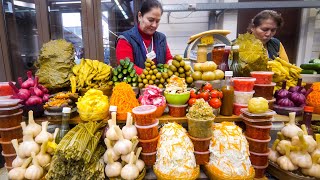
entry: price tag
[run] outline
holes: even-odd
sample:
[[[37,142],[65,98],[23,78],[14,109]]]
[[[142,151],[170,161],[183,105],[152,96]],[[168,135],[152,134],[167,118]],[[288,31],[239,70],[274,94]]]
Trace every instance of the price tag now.
[[[197,60],[197,51],[195,50],[191,50],[189,55],[189,59],[192,60]]]
[[[214,43],[214,39],[212,35],[210,35],[208,36],[202,37],[201,40],[201,44],[205,44],[209,45]]]

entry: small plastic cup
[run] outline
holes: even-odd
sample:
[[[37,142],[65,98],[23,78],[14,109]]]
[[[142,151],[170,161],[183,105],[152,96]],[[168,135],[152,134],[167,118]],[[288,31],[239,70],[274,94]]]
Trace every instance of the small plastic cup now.
[[[269,151],[266,153],[260,153],[250,152],[250,160],[252,165],[259,166],[266,166],[264,165],[268,164],[268,156],[270,152]]]
[[[268,124],[264,125],[255,125],[247,123],[246,122],[246,127],[245,134],[247,137],[259,140],[268,140],[270,137],[270,132],[272,125],[272,124],[270,121]]]
[[[215,117],[207,120],[204,120],[192,118],[187,115],[188,131],[188,132],[192,137],[199,138],[207,138],[212,137],[212,125],[214,122]]]
[[[142,126],[146,126],[151,125],[156,123],[155,113],[157,109],[157,107],[153,105],[141,105],[143,106],[139,106],[132,109],[132,115],[133,119],[136,123],[137,125]]]
[[[268,166],[268,164],[264,166],[254,166],[253,164],[253,166],[255,170],[255,178],[263,178],[265,175],[265,171]]]
[[[270,71],[252,71],[254,72],[250,72],[251,76],[255,78],[256,78],[256,82],[254,83],[259,84],[270,84],[272,81],[272,79],[274,72]]]
[[[147,126],[140,126],[136,124],[135,125],[135,126],[137,129],[139,139],[146,140],[148,140],[153,139],[159,135],[158,128],[159,122],[157,119],[157,122],[155,124]]]
[[[239,104],[248,104],[249,100],[254,96],[252,95],[256,92],[255,91],[245,92],[238,91],[234,91],[234,103]]]
[[[255,139],[245,136],[249,144],[249,151],[259,153],[267,153],[269,151],[268,144],[271,139],[271,138],[270,136],[268,140],[261,140]]]
[[[196,159],[196,163],[199,165],[203,165],[209,162],[210,152],[208,151],[204,152],[200,152],[194,151],[195,159]]]
[[[157,137],[152,139],[146,140],[139,139],[139,146],[142,147],[142,152],[144,153],[148,153],[155,152],[157,150],[157,146],[159,138],[159,134]]]
[[[241,111],[239,111],[243,108],[248,108],[248,105],[246,104],[240,104],[234,103],[233,106],[233,114],[238,116],[241,115]]]
[[[188,106],[188,104],[180,105],[176,105],[168,104],[169,110],[169,115],[173,117],[184,117],[186,115],[186,111]]]
[[[255,84],[254,87],[255,93],[252,95],[255,97],[262,97],[268,100],[272,100],[273,98],[273,94],[274,88],[276,84],[277,83],[273,83],[269,84]]]
[[[189,134],[188,135],[189,137],[193,143],[194,147],[194,151],[203,152],[205,152],[209,150],[210,140],[211,142],[212,137],[206,138],[198,138],[194,137]]]
[[[236,78],[232,78],[232,79],[234,86],[234,90],[236,91],[249,92],[253,91],[254,83],[255,85],[256,78],[246,77],[234,77]]]
[[[141,153],[141,158],[144,162],[146,166],[153,166],[155,164],[156,160],[156,155],[157,151],[149,153]]]

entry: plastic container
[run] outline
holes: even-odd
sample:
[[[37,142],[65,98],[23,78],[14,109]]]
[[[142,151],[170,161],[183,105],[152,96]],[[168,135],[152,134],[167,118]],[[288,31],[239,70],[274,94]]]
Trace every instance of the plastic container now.
[[[243,108],[248,108],[248,105],[246,104],[241,104],[233,103],[233,114],[238,116],[241,115],[241,111],[239,111]]]
[[[266,119],[251,119],[243,116],[243,113],[242,115],[241,113],[240,118],[242,118],[243,122],[246,124],[261,126],[269,126],[273,119],[274,118]]]
[[[109,111],[105,111],[97,113],[98,112],[83,112],[78,109],[77,112],[78,110],[79,115],[81,120],[86,121],[96,121],[103,120],[108,118]]]
[[[265,126],[259,125],[255,125],[246,123],[246,129],[245,134],[247,137],[259,140],[268,140],[270,137],[270,132],[272,125],[271,121],[268,125],[263,125]]]
[[[196,138],[208,138],[212,137],[212,125],[214,122],[214,118],[207,120],[201,120],[192,118],[187,115],[188,131],[189,135]]]
[[[159,122],[157,119],[157,122],[155,124],[147,126],[140,126],[136,124],[135,125],[135,126],[137,129],[139,139],[146,140],[153,139],[159,135],[158,128]]]
[[[1,140],[3,139],[0,139],[0,143],[2,147],[3,153],[8,154],[12,154],[16,153],[14,148],[11,142],[12,141],[6,141],[8,142]],[[22,138],[17,140],[19,141],[17,142],[21,143],[23,139]]]
[[[255,84],[254,87],[255,92],[253,96],[256,97],[262,97],[268,100],[272,100],[273,98],[274,86],[275,88],[276,83],[272,83],[270,84]]]
[[[22,131],[23,133],[21,125],[17,125],[19,126],[8,128],[0,128],[0,136],[3,142],[4,141],[11,141],[13,139],[19,139],[23,137]]]
[[[155,164],[156,160],[156,155],[157,151],[149,153],[141,153],[141,158],[144,162],[146,166],[153,166]]]
[[[171,94],[171,93],[164,92],[164,95],[168,104],[177,105],[183,105],[187,103],[190,97],[190,92],[188,91],[180,94],[175,93]]]
[[[201,152],[194,151],[195,159],[196,159],[196,163],[199,165],[203,165],[209,162],[210,153],[209,151]]]
[[[210,83],[212,85],[213,89],[221,89],[222,84],[221,81],[221,80],[208,81],[198,80],[193,82],[195,83],[194,84],[197,89],[200,89],[201,88],[203,84],[208,83]]]
[[[157,109],[157,107],[153,105],[141,105],[143,106],[139,106],[132,109],[132,115],[133,119],[136,123],[137,125],[142,126],[146,126],[151,125],[156,123],[157,121],[155,118],[155,113]]]
[[[265,175],[265,171],[268,166],[268,164],[264,166],[254,166],[253,164],[253,166],[255,170],[255,178],[263,178]]]
[[[273,107],[276,100],[274,97],[273,99],[269,100],[268,101],[269,109],[273,110]]]
[[[8,167],[12,167],[12,163],[14,159],[15,159],[17,155],[15,153],[13,154],[5,154],[2,150],[2,153],[1,153],[5,160],[6,164]]]
[[[303,107],[282,107],[274,104],[273,107],[273,109],[277,114],[284,115],[288,116],[290,112],[296,112],[296,116],[301,116],[303,113]]]
[[[166,108],[167,104],[165,104],[161,106],[157,106],[157,108],[155,112],[155,117],[158,118],[162,116]]]
[[[176,105],[168,104],[169,110],[169,115],[175,117],[184,117],[186,115],[186,111],[188,106],[188,104],[180,105]]]
[[[4,115],[0,115],[0,128],[9,128],[19,126],[22,120],[22,116],[23,110],[20,109],[19,112],[15,113],[16,114]]]
[[[194,147],[194,151],[201,152],[205,152],[209,150],[210,140],[211,142],[212,137],[206,138],[198,138],[194,137],[189,134],[188,135],[189,137],[193,143]]]
[[[259,84],[271,84],[272,80],[272,79],[274,72],[270,71],[252,71],[254,72],[250,72],[250,73],[252,77],[256,78],[256,82],[254,83]]]
[[[234,91],[234,103],[239,104],[245,104],[247,105],[249,101],[253,96],[253,93],[254,95],[255,91],[248,92]]]
[[[5,168],[6,168],[8,172],[14,168],[12,167],[10,167],[6,165],[6,162],[5,164]]]
[[[13,107],[17,106],[21,100],[19,99],[0,99],[0,108],[4,108]]]
[[[10,85],[9,86],[9,82],[0,82],[0,96],[10,96],[14,95],[14,91]]]
[[[232,78],[232,79],[234,86],[234,90],[236,91],[249,92],[253,91],[253,88],[256,80],[255,78],[247,77],[236,77]]]
[[[268,144],[271,139],[271,137],[268,138],[270,139],[264,140],[259,140],[255,139],[245,136],[249,144],[249,151],[259,153],[267,153],[269,151]]]
[[[250,113],[247,108],[242,109],[240,111],[242,112],[243,116],[251,119],[268,119],[273,118],[273,117],[276,113],[276,112],[272,110],[268,110],[267,112],[258,114]]]
[[[146,140],[139,139],[139,146],[142,147],[142,152],[144,153],[148,153],[155,152],[157,150],[157,146],[159,138],[159,134],[158,136],[152,139]]]
[[[11,107],[6,107],[0,108],[0,115],[9,115],[14,114],[20,111],[18,110],[23,106],[21,105],[18,104],[18,105]]]
[[[250,160],[252,165],[257,166],[266,166],[264,165],[268,164],[268,156],[270,152],[269,151],[266,153],[260,153],[250,152]]]

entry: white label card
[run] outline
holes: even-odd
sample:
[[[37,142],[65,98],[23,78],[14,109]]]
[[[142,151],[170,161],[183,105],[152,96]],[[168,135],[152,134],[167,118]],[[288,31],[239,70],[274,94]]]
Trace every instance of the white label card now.
[[[151,52],[146,54],[146,56],[147,58],[152,60],[156,58],[156,53],[152,50]]]

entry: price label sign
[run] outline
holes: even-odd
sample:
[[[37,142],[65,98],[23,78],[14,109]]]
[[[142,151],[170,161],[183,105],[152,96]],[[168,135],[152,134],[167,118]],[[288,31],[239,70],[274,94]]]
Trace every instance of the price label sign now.
[[[208,36],[202,37],[201,40],[201,44],[205,44],[210,45],[214,43],[214,39],[212,35],[210,35]]]
[[[197,51],[193,50],[190,51],[189,59],[192,60],[197,60]]]

